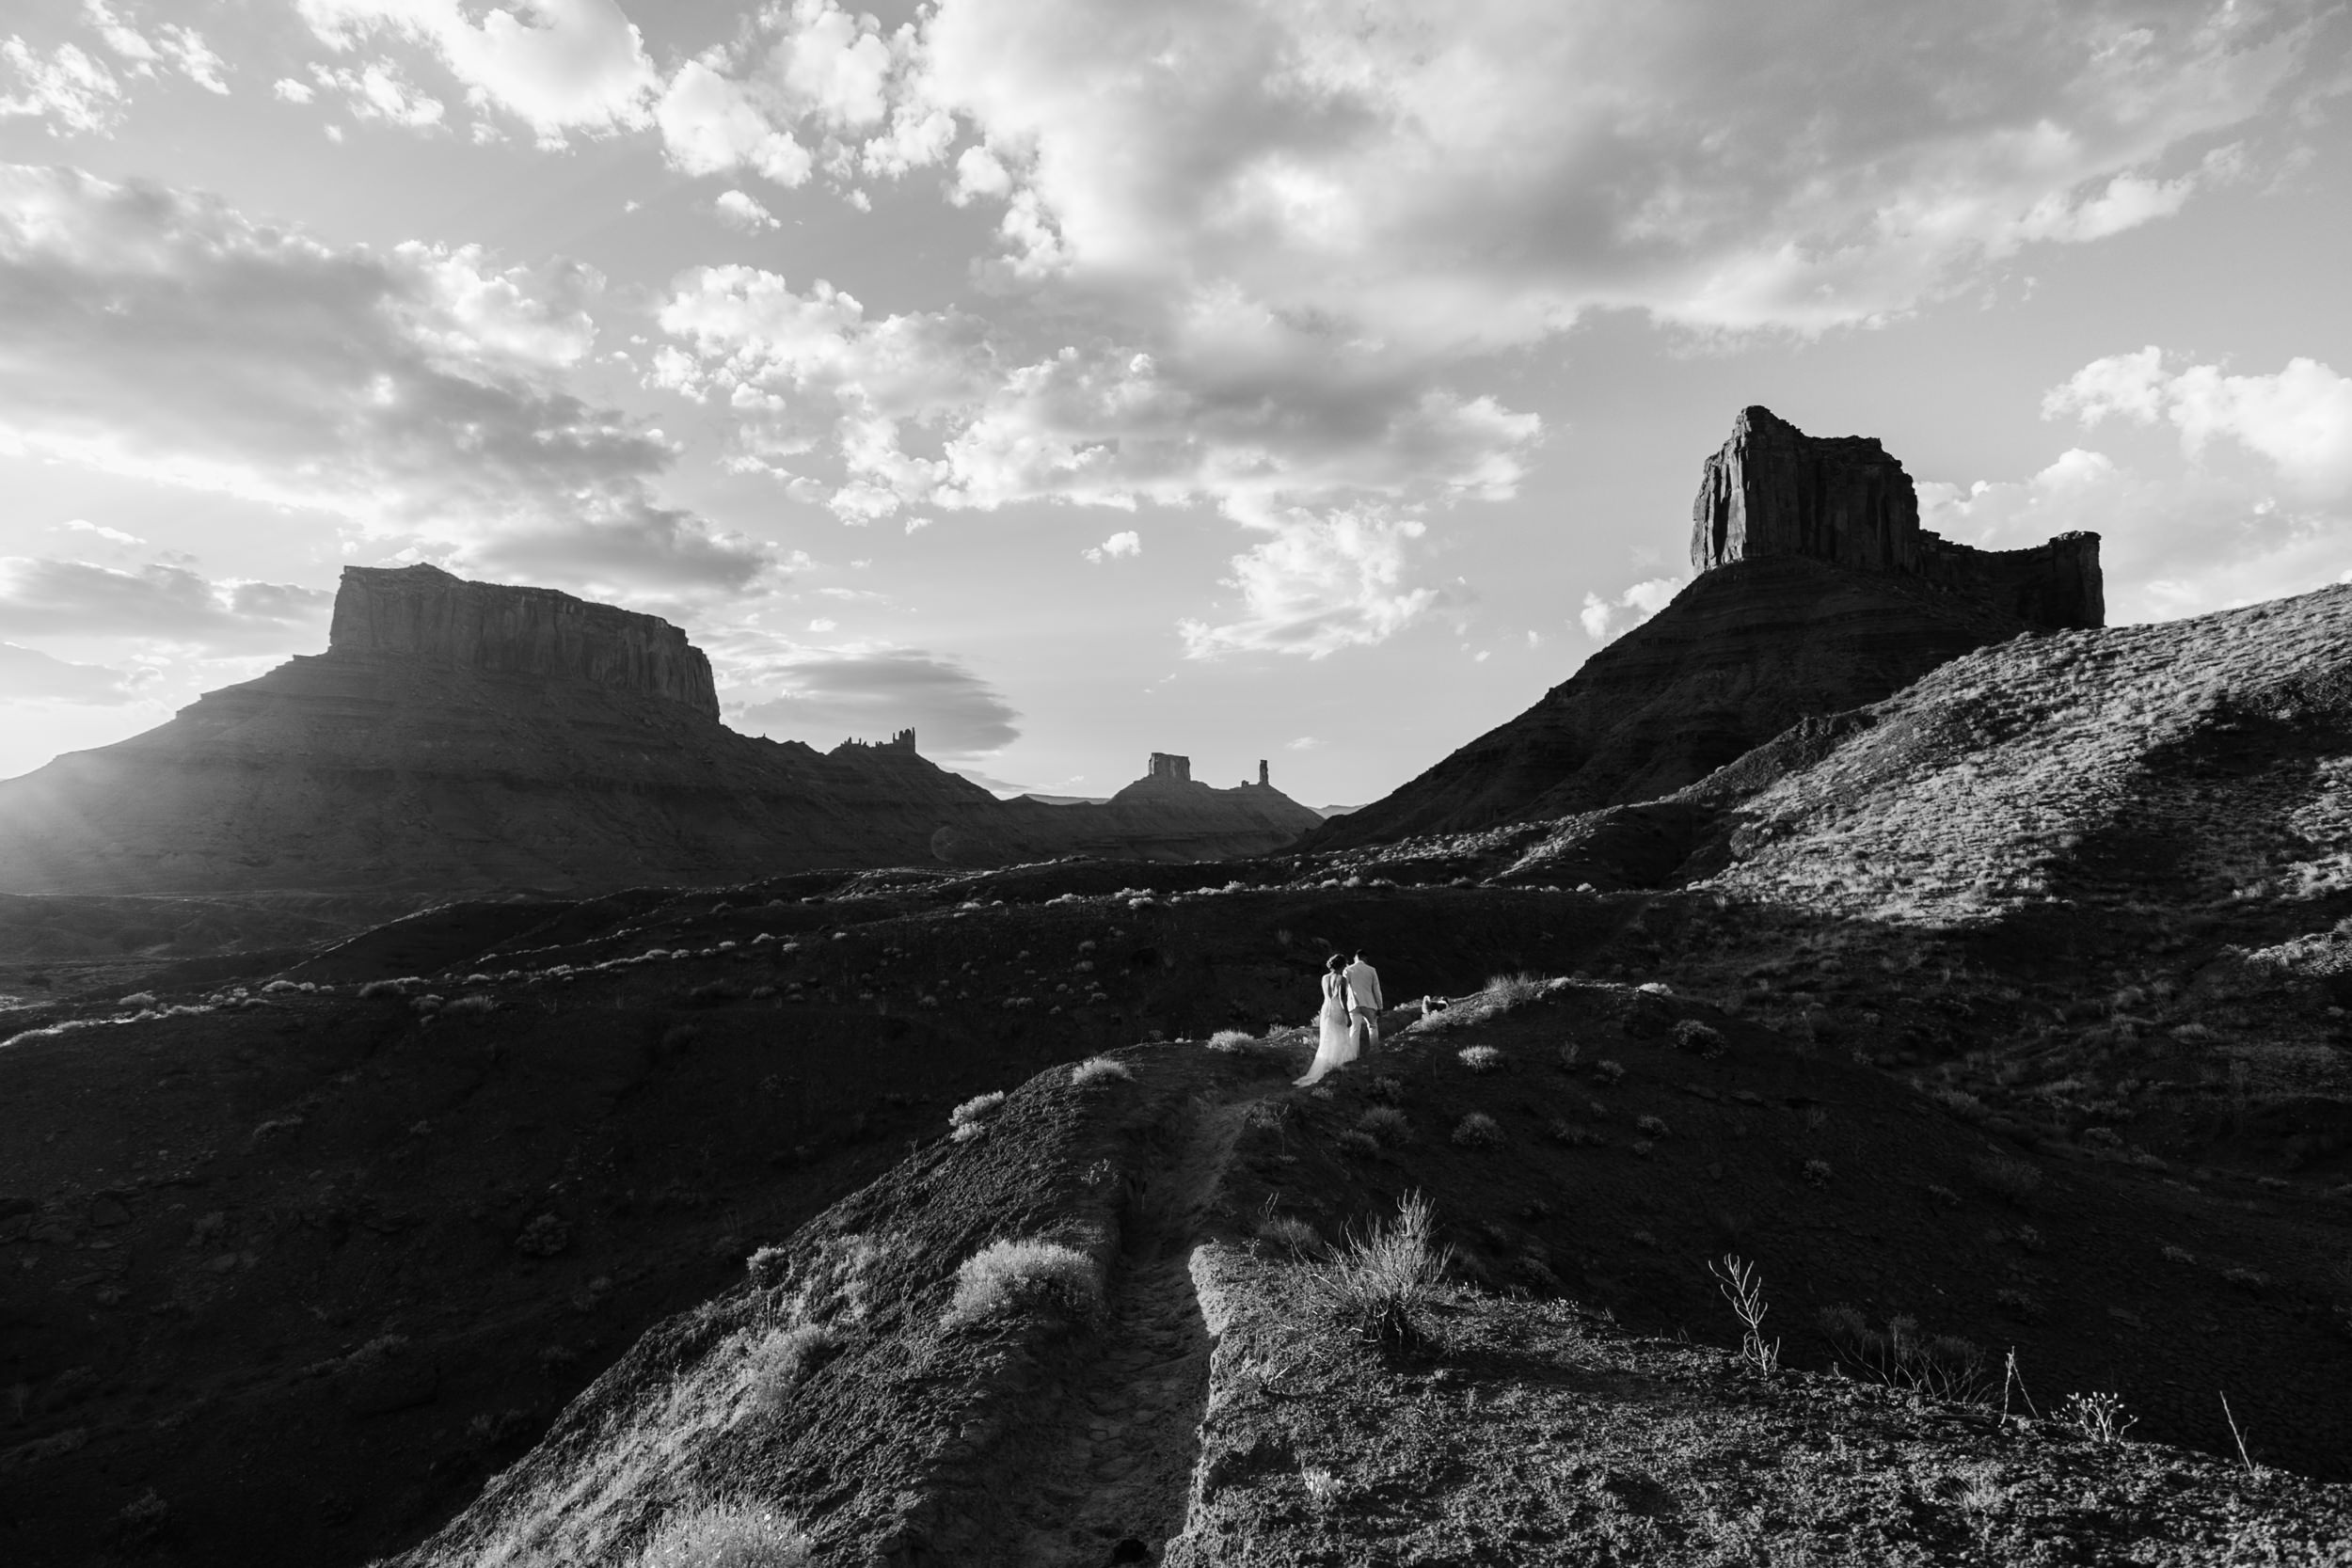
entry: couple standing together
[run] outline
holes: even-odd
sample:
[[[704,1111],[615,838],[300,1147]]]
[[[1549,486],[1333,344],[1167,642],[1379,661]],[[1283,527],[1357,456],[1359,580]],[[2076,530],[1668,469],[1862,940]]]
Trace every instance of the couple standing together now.
[[[1324,1001],[1318,1017],[1319,1036],[1318,1051],[1306,1075],[1295,1082],[1300,1085],[1313,1085],[1332,1069],[1357,1060],[1361,1053],[1376,1053],[1379,1043],[1379,1013],[1384,1006],[1378,974],[1359,951],[1351,964],[1336,952],[1329,958],[1321,983]]]

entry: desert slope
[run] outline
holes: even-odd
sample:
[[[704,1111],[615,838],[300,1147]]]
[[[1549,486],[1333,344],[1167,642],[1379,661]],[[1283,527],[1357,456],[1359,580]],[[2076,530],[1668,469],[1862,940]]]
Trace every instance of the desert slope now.
[[[1663,796],[1689,784],[1802,720],[1877,702],[1961,653],[2030,630],[2098,627],[2106,613],[2096,535],[2072,533],[2027,550],[1990,552],[1949,542],[1920,526],[1915,486],[1901,466],[1871,437],[1812,438],[1761,407],[1749,407],[1702,470],[1690,546],[1694,580],[1654,617],[1600,651],[1524,713],[1470,742],[1391,794],[1325,826],[1304,847],[1342,848],[1576,813]]]

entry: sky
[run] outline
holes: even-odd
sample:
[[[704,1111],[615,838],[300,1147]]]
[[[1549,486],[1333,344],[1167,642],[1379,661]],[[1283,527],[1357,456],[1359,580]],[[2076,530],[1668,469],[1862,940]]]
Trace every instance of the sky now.
[[[940,0],[860,12],[825,0],[9,0],[0,40],[0,778],[151,728],[202,692],[322,649],[340,569],[428,561],[472,578],[550,586],[667,617],[711,656],[730,724],[822,747],[914,726],[924,753],[999,789],[1108,795],[1165,750],[1218,784],[1256,773],[1313,806],[1372,800],[1533,702],[1679,590],[1700,465],[1754,403],[1817,435],[1875,435],[1917,480],[1927,526],[1994,548],[2086,527],[2103,534],[2110,621],[2168,620],[2352,579],[2352,10],[2336,0]]]

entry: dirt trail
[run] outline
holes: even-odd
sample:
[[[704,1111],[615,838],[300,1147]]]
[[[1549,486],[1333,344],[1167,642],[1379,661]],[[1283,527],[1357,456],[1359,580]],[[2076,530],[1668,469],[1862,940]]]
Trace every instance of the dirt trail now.
[[[1024,1475],[1007,1511],[1022,1528],[1006,1539],[1012,1559],[1029,1568],[1101,1568],[1109,1563],[1157,1563],[1167,1542],[1182,1530],[1207,1397],[1212,1343],[1189,1272],[1189,1258],[1254,1094],[1221,1103],[1197,1102],[1189,1109],[1174,1157],[1135,1196],[1128,1208],[1121,1266],[1112,1285],[1108,1322],[1093,1338],[1097,1352],[1071,1388],[1038,1463]]]

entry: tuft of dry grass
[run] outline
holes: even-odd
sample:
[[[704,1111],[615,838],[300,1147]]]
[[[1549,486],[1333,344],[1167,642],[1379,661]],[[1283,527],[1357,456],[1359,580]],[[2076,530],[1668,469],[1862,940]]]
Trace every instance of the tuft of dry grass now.
[[[1072,1069],[1071,1082],[1074,1087],[1099,1083],[1132,1081],[1134,1075],[1126,1064],[1110,1057],[1098,1055],[1076,1064]]]
[[[1104,1299],[1102,1271],[1093,1259],[1067,1244],[1038,1239],[994,1241],[969,1259],[959,1269],[955,1296],[944,1321],[950,1327],[1028,1307],[1057,1308],[1082,1320],[1099,1315]]]
[[[1223,1053],[1238,1052],[1256,1044],[1256,1038],[1244,1030],[1229,1028],[1216,1031],[1205,1043],[1207,1049]]]
[[[1503,1053],[1492,1045],[1479,1044],[1464,1048],[1457,1054],[1458,1059],[1466,1069],[1474,1073],[1491,1073],[1502,1069],[1507,1063]]]
[[[1388,1352],[1411,1351],[1427,1343],[1428,1335],[1421,1321],[1440,1287],[1453,1249],[1434,1243],[1434,1206],[1417,1190],[1401,1198],[1396,1217],[1358,1233],[1352,1227],[1328,1259],[1305,1271],[1301,1277],[1309,1292],[1324,1310],[1360,1341]]]
[[[818,1369],[839,1353],[845,1340],[837,1330],[821,1323],[804,1323],[770,1330],[751,1344],[746,1356],[746,1370],[755,1406],[769,1415],[781,1414],[787,1406],[791,1395]]]
[[[1001,1107],[1008,1098],[1004,1091],[992,1091],[973,1098],[954,1107],[950,1114],[950,1132],[955,1141],[963,1142],[981,1135],[986,1130],[986,1123]]]

